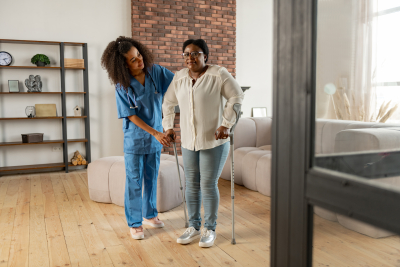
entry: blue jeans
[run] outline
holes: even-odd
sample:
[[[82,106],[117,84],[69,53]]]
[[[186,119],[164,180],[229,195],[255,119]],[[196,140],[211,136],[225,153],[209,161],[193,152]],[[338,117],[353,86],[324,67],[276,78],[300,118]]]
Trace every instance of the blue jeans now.
[[[186,182],[186,197],[189,219],[189,226],[192,226],[197,229],[200,229],[202,220],[200,214],[202,197],[203,198],[205,227],[209,230],[215,230],[217,224],[216,222],[218,213],[219,199],[218,180],[229,153],[229,142],[214,148],[197,151],[193,151],[182,148],[182,152]]]
[[[125,153],[126,184],[125,185],[125,197],[124,201],[125,207],[125,213],[127,221],[129,227],[138,227],[142,225],[142,218],[150,219],[157,216],[158,212],[156,207],[157,201],[157,181],[161,151],[150,154],[135,154]],[[144,180],[143,195],[142,192],[142,188],[143,182]]]

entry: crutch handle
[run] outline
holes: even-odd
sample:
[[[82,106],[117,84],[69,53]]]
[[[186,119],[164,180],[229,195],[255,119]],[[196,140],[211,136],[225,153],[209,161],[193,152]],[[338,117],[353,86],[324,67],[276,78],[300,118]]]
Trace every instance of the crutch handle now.
[[[233,108],[236,113],[236,119],[235,124],[231,127],[229,136],[231,140],[231,142],[233,142],[233,138],[234,130],[241,116],[241,104],[237,103],[236,102],[233,106]]]

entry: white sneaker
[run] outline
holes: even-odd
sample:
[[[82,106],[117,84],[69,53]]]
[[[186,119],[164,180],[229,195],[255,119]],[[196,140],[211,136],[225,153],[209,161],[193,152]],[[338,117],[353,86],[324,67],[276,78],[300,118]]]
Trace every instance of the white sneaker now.
[[[212,230],[209,230],[205,228],[202,229],[201,238],[199,242],[199,246],[202,247],[209,247],[213,246],[214,242],[216,238],[216,232]]]
[[[200,231],[197,230],[193,227],[188,227],[185,232],[177,239],[177,243],[182,244],[188,244],[192,242],[194,240],[200,237]]]

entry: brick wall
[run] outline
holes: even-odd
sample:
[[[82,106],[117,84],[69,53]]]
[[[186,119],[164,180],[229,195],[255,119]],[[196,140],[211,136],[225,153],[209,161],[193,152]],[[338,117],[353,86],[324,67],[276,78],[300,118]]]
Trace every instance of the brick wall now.
[[[207,42],[210,52],[207,64],[219,65],[225,67],[235,78],[236,56],[236,0],[219,0],[215,1],[191,0],[172,1],[170,0],[132,0],[132,37],[138,40],[147,46],[155,54],[155,62],[165,67],[174,72],[183,68],[185,68],[183,59],[181,55],[183,42],[189,39],[195,39],[202,38]],[[172,148],[164,148],[165,152],[173,153]],[[179,129],[179,120],[175,120],[175,124]]]

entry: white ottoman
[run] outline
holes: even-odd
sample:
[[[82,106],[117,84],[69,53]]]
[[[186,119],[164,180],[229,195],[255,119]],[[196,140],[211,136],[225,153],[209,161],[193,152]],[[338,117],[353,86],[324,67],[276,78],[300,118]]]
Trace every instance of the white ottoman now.
[[[124,157],[122,156],[113,156],[99,159],[89,164],[87,172],[88,176],[88,184],[90,197],[93,201],[105,203],[112,203],[120,206],[124,206],[125,179],[126,180]],[[162,154],[159,171],[157,185],[157,208],[159,212],[164,212],[179,206],[182,202],[179,179],[177,171],[176,161],[174,156]],[[185,187],[185,178],[183,168],[183,162],[181,157],[177,157],[180,164],[180,170],[183,187]]]

